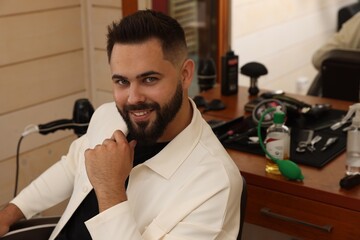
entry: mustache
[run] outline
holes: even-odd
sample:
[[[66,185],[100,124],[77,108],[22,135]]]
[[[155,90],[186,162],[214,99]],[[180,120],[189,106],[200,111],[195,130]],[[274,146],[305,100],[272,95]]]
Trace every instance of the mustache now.
[[[155,103],[138,103],[140,104],[126,105],[124,107],[124,111],[130,111],[141,110],[152,109],[156,109],[154,110],[160,109],[160,108],[159,104]]]

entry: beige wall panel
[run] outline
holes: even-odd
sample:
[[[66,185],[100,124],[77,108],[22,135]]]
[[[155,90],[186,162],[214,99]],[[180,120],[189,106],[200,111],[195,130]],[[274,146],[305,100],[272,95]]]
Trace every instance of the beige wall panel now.
[[[64,9],[21,15],[0,18],[0,27],[1,31],[0,44],[0,66],[29,60],[37,58],[83,48],[82,47],[80,8],[75,8],[73,9]]]
[[[93,68],[94,73],[94,77],[96,84],[96,89],[99,90],[112,91],[112,81],[111,76],[110,67],[108,63],[107,54],[105,50],[95,50],[94,53],[94,70]]]
[[[23,13],[35,11],[42,11],[50,9],[58,8],[71,7],[76,5],[79,6],[79,0],[60,0],[62,1],[56,0],[30,0],[32,1],[26,0],[1,0],[0,3],[0,16],[5,15],[7,15]]]
[[[20,192],[23,187],[27,185],[49,167],[60,159],[62,155],[66,154],[70,145],[72,141],[76,139],[75,134],[60,140],[36,149],[20,154],[19,161],[20,159],[19,170],[19,177],[18,192]],[[0,187],[1,191],[0,198],[0,205],[6,203],[13,198],[15,183],[15,171],[16,161],[15,157],[0,162]]]
[[[4,161],[0,162],[0,206],[1,206],[9,202],[12,198],[14,193],[15,179],[15,158],[11,158]]]
[[[106,42],[107,26],[111,24],[111,23],[115,21],[115,22],[119,21],[122,16],[122,12],[121,9],[115,8],[109,9],[111,8],[102,8],[94,7],[92,11],[92,38],[94,43],[94,47],[97,49],[106,49]]]
[[[58,99],[22,109],[22,110],[3,115],[0,115],[0,132],[2,133],[0,136],[0,162],[15,155],[17,143],[26,126],[33,124],[41,124],[60,119],[71,119],[73,111],[74,104],[77,99],[86,97],[85,92],[81,92],[73,95],[71,95]],[[64,131],[58,131],[54,133],[46,135],[41,135],[37,133],[30,134],[23,139],[21,146],[21,152],[29,151],[29,150],[52,142],[74,134],[72,130],[66,130]]]
[[[11,65],[7,67],[0,68],[0,74],[1,78],[0,85],[0,102],[4,103],[0,107],[0,114],[10,112],[54,99],[80,92],[85,90],[83,63],[83,55],[82,50],[61,55],[50,57],[15,65]]]
[[[115,101],[114,100],[112,92],[104,91],[97,91],[96,94],[96,105],[97,107],[104,103],[111,102]]]
[[[47,144],[39,148],[24,153],[20,155],[19,182],[19,186],[18,188],[20,192],[22,189],[37,177],[48,168],[56,162],[60,160],[61,156],[66,155],[70,146],[71,142],[77,138],[74,134],[68,137],[52,143],[51,144]]]
[[[122,0],[92,0],[92,5],[100,6],[115,7],[121,8],[122,2]]]

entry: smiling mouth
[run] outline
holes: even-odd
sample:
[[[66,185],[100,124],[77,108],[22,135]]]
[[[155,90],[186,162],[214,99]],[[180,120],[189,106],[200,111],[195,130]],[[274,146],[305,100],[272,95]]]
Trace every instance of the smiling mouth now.
[[[150,109],[148,110],[144,110],[130,111],[130,113],[132,117],[135,122],[140,122],[144,121],[149,120],[151,112],[154,110]]]

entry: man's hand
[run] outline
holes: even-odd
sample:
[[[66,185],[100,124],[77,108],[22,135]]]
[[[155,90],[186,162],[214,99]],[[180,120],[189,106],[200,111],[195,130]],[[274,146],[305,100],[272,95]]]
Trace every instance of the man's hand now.
[[[5,208],[0,211],[0,236],[2,236],[8,233],[10,226],[21,219],[25,217],[24,216],[20,209],[15,205],[10,203]]]
[[[99,211],[101,212],[119,203],[127,200],[125,186],[125,182],[128,177],[133,166],[134,149],[137,141],[128,142],[125,135],[120,131],[118,130],[113,133],[112,139],[105,139],[101,145],[97,145],[94,149],[89,149],[85,151],[85,161],[87,174],[97,196],[99,207]]]

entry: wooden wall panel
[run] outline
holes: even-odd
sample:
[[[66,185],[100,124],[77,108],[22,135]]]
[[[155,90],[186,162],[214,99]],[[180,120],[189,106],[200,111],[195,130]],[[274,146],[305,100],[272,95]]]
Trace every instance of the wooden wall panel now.
[[[0,162],[0,206],[1,206],[7,203],[11,199],[12,199],[14,193],[15,179],[15,158],[11,158]]]
[[[1,106],[0,107],[0,115],[5,113],[14,111],[48,101],[54,99],[84,91],[83,53],[82,50],[45,58],[41,58],[36,60],[8,66],[0,68],[0,74],[1,78],[0,85],[1,92],[0,97]]]
[[[94,7],[92,10],[92,37],[94,44],[95,49],[101,49],[105,50],[106,48],[106,41],[107,27],[113,22],[117,22],[121,19],[122,15],[121,10],[116,8],[104,8]]]
[[[73,141],[77,138],[75,135],[71,135],[63,139],[61,139],[50,144],[47,144],[33,150],[27,152],[23,152],[20,157],[20,167],[19,172],[20,176],[19,181],[19,191],[22,189],[32,181],[44,171],[60,159],[64,155],[68,152],[69,147],[72,141]]]
[[[110,68],[108,61],[107,54],[105,50],[95,50],[94,55],[95,57],[94,76],[96,83],[96,89],[99,90],[107,91],[112,92],[112,82]]]
[[[114,101],[112,92],[107,91],[103,91],[99,90],[96,95],[97,103],[100,104],[108,102],[112,102]]]
[[[62,1],[54,0],[30,0],[32,1],[26,0],[1,0],[0,3],[0,16],[9,15],[14,15],[14,14],[18,15],[24,13],[32,12],[47,11],[52,9],[61,8],[67,8],[77,6],[79,6],[79,0],[60,0]]]
[[[120,0],[92,0],[92,5],[95,6],[113,7],[120,8],[122,7],[122,1]]]
[[[74,139],[76,139],[75,135],[73,135],[58,141],[56,141],[50,145],[46,145],[27,152],[23,152],[19,157],[20,161],[19,168],[19,183],[18,187],[19,191],[37,177],[45,170],[60,159],[62,155],[66,154],[69,146]],[[0,162],[0,187],[1,191],[0,198],[0,206],[6,203],[13,198],[15,183],[15,167],[16,159],[13,157]]]
[[[93,61],[93,66],[91,67],[93,76],[93,89],[95,93],[93,97],[95,106],[98,106],[107,101],[111,99],[99,97],[99,92],[105,91],[112,96],[112,84],[109,64],[108,63],[106,49],[106,41],[107,27],[113,22],[117,22],[121,19],[122,15],[122,9],[117,7],[100,7],[94,4],[92,8],[92,12],[91,17],[92,24],[91,38],[93,43],[92,54],[94,56]]]
[[[75,8],[73,9],[65,9],[14,16],[0,18],[0,28],[2,31],[7,33],[2,36],[0,42],[0,66],[8,65],[31,60],[65,52],[82,49],[82,41],[80,19],[80,8]]]
[[[0,115],[0,132],[2,133],[0,136],[0,162],[5,159],[15,156],[16,152],[16,146],[19,138],[27,125],[34,124],[42,124],[59,119],[70,119],[72,118],[74,102],[78,99],[85,97],[85,92],[75,94],[63,97],[55,100],[49,101],[29,107],[4,115]],[[72,130],[68,130],[64,131],[59,131],[52,134],[42,135],[35,133],[28,135],[23,141],[21,147],[22,151],[29,151],[29,150],[52,142],[73,134]]]
[[[75,99],[91,96],[90,92],[95,92],[91,101],[95,108],[99,105],[94,102],[100,92],[102,101],[112,100],[111,87],[106,86],[106,81],[110,80],[106,73],[109,69],[105,54],[106,27],[113,20],[119,20],[122,15],[121,0],[65,0],[61,1],[53,0],[0,0],[0,130],[2,134],[0,138],[0,207],[12,198],[13,190],[13,180],[16,145],[25,127],[30,124],[40,124],[63,118],[71,119]],[[21,149],[21,187],[25,185],[67,151],[70,142],[76,137],[72,130],[65,130],[44,136],[36,133],[26,136],[22,143]],[[66,203],[62,203],[44,214],[60,213]],[[94,77],[94,71],[96,77],[99,76],[101,88],[107,89],[104,95],[102,90],[96,91],[97,81]],[[94,65],[101,62],[100,67]]]

